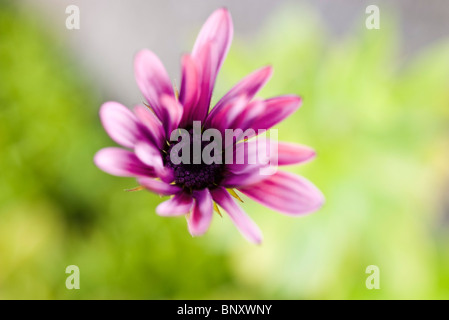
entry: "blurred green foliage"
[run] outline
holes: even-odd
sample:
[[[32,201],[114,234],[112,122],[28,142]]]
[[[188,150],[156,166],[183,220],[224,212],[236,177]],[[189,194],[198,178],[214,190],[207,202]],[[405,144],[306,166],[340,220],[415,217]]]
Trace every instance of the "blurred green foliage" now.
[[[384,23],[379,31],[363,30],[363,20],[350,36],[340,39],[330,37],[319,18],[306,8],[289,8],[276,14],[258,39],[236,39],[220,76],[215,98],[252,70],[269,63],[275,67],[275,76],[261,94],[265,97],[288,93],[300,94],[304,99],[304,107],[279,127],[279,139],[303,143],[315,147],[318,153],[317,160],[303,166],[288,169],[308,177],[325,193],[327,202],[321,211],[303,218],[282,216],[246,199],[243,206],[264,231],[265,242],[259,247],[246,243],[226,217],[215,216],[212,227],[204,237],[192,238],[187,232],[184,219],[159,218],[154,211],[161,198],[146,192],[127,193],[122,190],[136,185],[135,180],[108,176],[93,165],[92,158],[97,149],[113,144],[102,129],[97,114],[100,104],[108,99],[97,94],[93,83],[56,38],[43,29],[39,20],[23,9],[0,1],[0,299],[93,299],[110,298],[155,299],[292,299],[449,298],[449,209],[444,197],[448,189],[449,42],[435,44],[410,61],[401,60],[397,26]],[[64,269],[73,263],[81,269],[81,290],[66,290]],[[373,264],[379,266],[381,290],[367,290],[365,268]]]

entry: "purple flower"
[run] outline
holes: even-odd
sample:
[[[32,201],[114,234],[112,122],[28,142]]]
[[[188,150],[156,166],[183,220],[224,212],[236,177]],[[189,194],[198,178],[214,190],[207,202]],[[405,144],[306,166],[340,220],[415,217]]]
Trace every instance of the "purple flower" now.
[[[300,107],[302,98],[292,95],[280,96],[265,100],[254,98],[256,94],[269,79],[273,69],[268,66],[255,71],[241,80],[209,111],[210,103],[216,77],[229,49],[233,34],[232,20],[228,11],[223,8],[215,11],[208,19],[201,30],[191,53],[182,56],[182,74],[179,95],[173,88],[166,70],[156,55],[148,50],[139,51],[135,59],[135,72],[137,83],[147,102],[145,106],[136,106],[132,112],[118,102],[107,102],[101,106],[100,117],[105,130],[114,141],[127,149],[113,147],[100,150],[95,156],[94,161],[99,168],[112,175],[136,178],[140,186],[160,195],[172,197],[158,205],[156,212],[162,216],[186,215],[189,232],[194,236],[203,235],[210,225],[214,209],[219,212],[218,206],[224,209],[239,231],[251,242],[259,243],[263,240],[261,231],[236,202],[233,197],[239,199],[233,188],[264,205],[287,215],[301,215],[315,211],[322,205],[324,198],[320,191],[307,180],[291,173],[277,171],[270,175],[261,174],[261,170],[268,165],[266,161],[231,163],[224,149],[230,149],[237,154],[240,150],[249,157],[257,153],[258,139],[245,139],[240,135],[214,155],[224,161],[208,164],[202,160],[198,163],[176,163],[172,160],[173,148],[192,145],[196,134],[193,129],[198,120],[201,125],[201,131],[214,128],[224,135],[227,129],[240,129],[244,132],[267,130],[288,117]],[[313,150],[305,146],[264,139],[276,146],[266,157],[271,159],[276,156],[278,166],[297,164],[310,160],[316,155]],[[172,132],[180,132],[183,128],[187,133],[188,143],[171,139]],[[200,152],[204,151],[207,145],[200,141]],[[194,151],[190,161],[195,157]]]

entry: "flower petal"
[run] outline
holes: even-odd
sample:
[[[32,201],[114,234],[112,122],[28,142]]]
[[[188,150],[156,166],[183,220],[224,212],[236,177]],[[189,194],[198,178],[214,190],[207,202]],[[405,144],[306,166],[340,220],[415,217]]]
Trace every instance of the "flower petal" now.
[[[217,55],[218,55],[214,62],[213,68],[214,80],[226,56],[232,41],[233,33],[233,25],[231,17],[227,9],[221,8],[212,13],[203,26],[197,38],[192,51],[192,57],[198,61],[202,62],[201,53],[206,45],[213,42],[216,47]]]
[[[244,141],[231,146],[225,150],[225,162],[227,171],[235,175],[234,179],[245,178],[250,177],[245,174],[251,173],[251,175],[260,174],[258,171],[268,167],[271,163],[271,158],[277,154],[277,149],[276,151],[277,144],[273,141],[263,138],[258,137],[248,141]],[[259,181],[264,179],[267,177],[262,177],[254,181]],[[269,143],[273,142],[273,146]],[[247,180],[244,184],[248,184]],[[229,182],[228,178],[227,182]]]
[[[225,150],[225,162],[227,166],[227,169],[235,173],[243,173],[256,166],[260,168],[264,167],[270,164],[280,166],[304,163],[314,158],[316,154],[312,148],[302,145],[294,143],[283,142],[279,142],[273,139],[268,139],[260,135],[248,141],[243,141],[230,147]]]
[[[183,108],[181,104],[172,96],[166,95],[161,95],[161,104],[164,108],[167,115],[165,126],[166,132],[166,137],[170,138],[170,136],[173,130],[177,129],[182,117],[183,112]]]
[[[292,95],[287,95],[285,96],[281,96],[265,100],[265,107],[263,111],[258,118],[251,122],[251,126],[256,132],[260,129],[264,129],[267,130],[287,118],[299,108],[303,100],[300,97]]]
[[[279,142],[277,145],[278,165],[289,165],[303,163],[313,159],[317,153],[311,148],[303,145],[292,143],[283,142]]]
[[[208,229],[210,225],[212,219],[213,213],[213,201],[210,193],[208,189],[202,189],[204,190],[196,191],[192,194],[195,199],[195,203],[193,207],[193,210],[188,219],[188,225],[189,231],[192,236],[199,236],[205,233]]]
[[[211,128],[215,128],[219,130],[225,138],[225,143],[224,147],[227,148],[236,143],[244,139],[248,139],[258,134],[259,133],[253,126],[257,119],[261,117],[265,109],[265,104],[264,100],[256,99],[250,102],[246,96],[241,96],[231,101],[217,112],[214,117],[208,118],[208,123],[207,127]],[[226,129],[230,129],[234,131],[227,132]],[[230,134],[233,136],[228,136]]]
[[[221,184],[227,188],[238,188],[244,186],[252,185],[264,180],[266,177],[260,173],[261,167],[249,166],[245,172],[237,173],[230,171],[227,174],[223,179]]]
[[[194,202],[192,196],[183,192],[182,192],[177,194],[172,198],[159,204],[156,209],[157,214],[161,216],[176,216],[186,214],[190,212],[192,208]]]
[[[257,131],[262,128],[256,127],[257,121],[266,111],[267,106],[264,100],[260,99],[255,99],[249,103],[234,123],[233,122],[232,129],[239,128],[246,132],[249,138],[260,133]]]
[[[236,203],[231,196],[224,188],[220,187],[210,191],[215,202],[223,208],[227,212],[231,219],[234,224],[237,228],[247,240],[254,243],[259,244],[261,243],[263,238],[261,230],[259,228],[240,207]]]
[[[182,76],[180,88],[180,93],[179,100],[183,107],[184,108],[181,123],[181,127],[186,127],[192,123],[192,115],[195,107],[198,101],[200,90],[200,76],[198,67],[195,62],[193,58],[189,55],[184,55],[182,58]]]
[[[128,148],[133,148],[136,142],[142,137],[142,133],[138,119],[130,110],[121,104],[116,102],[105,102],[100,109],[100,118],[104,128],[110,137],[117,143]]]
[[[142,141],[137,143],[134,150],[137,157],[145,164],[153,168],[157,176],[161,178],[164,181],[168,183],[173,181],[174,177],[173,170],[164,166],[162,156],[160,150],[153,145],[144,141]]]
[[[140,161],[134,153],[120,148],[114,147],[110,147],[108,148],[104,148],[97,152],[94,158],[94,164],[102,170],[110,174],[118,176],[128,177],[141,176],[154,177],[155,173],[153,169],[149,167]]]
[[[144,142],[140,142],[136,144],[135,149],[135,153],[138,158],[145,164],[149,166],[154,168],[158,168],[163,167],[163,163],[161,154],[159,150],[154,146],[148,143]]]
[[[320,191],[311,183],[306,179],[291,173],[279,171],[260,182],[256,184],[238,188],[243,193],[254,200],[268,207],[289,215],[299,215],[309,213],[318,209],[324,202],[324,197]]]
[[[248,138],[258,134],[263,130],[267,130],[285,119],[298,109],[301,103],[301,97],[290,95],[288,96],[282,96],[273,98],[266,100],[255,99],[248,104],[229,126],[229,129],[241,129],[245,134],[236,139],[237,142],[243,138],[243,137]],[[223,108],[221,113],[226,112],[225,108]],[[226,115],[221,115],[220,118],[226,117]]]
[[[217,47],[213,42],[207,42],[201,48],[195,60],[199,66],[200,74],[200,87],[198,100],[196,106],[192,110],[188,120],[191,121],[201,121],[202,124],[207,115],[209,108],[216,77],[215,66],[218,58]]]
[[[142,186],[151,191],[157,194],[165,196],[179,193],[182,189],[178,186],[166,183],[160,180],[158,180],[151,178],[142,177],[137,179],[138,183]]]
[[[267,178],[267,175],[273,175],[277,170],[277,166],[297,164],[303,163],[312,159],[315,155],[315,151],[308,147],[297,144],[282,142],[278,142],[258,136],[254,139],[238,143],[226,149],[225,154],[225,161],[227,173],[222,182],[222,185],[230,188],[247,186],[258,183]],[[228,151],[231,147],[233,152]]]
[[[168,75],[160,59],[150,50],[141,50],[136,56],[134,65],[136,81],[141,91],[156,115],[161,121],[163,124],[167,123],[168,117],[167,113],[163,106],[160,103],[160,99],[163,94],[174,96],[174,92]]]
[[[197,104],[191,115],[189,120],[194,121],[204,121],[208,112],[212,93],[217,75],[230,47],[233,35],[233,28],[231,16],[226,8],[221,8],[212,13],[201,29],[193,48],[192,53],[192,57],[198,66],[200,71],[199,75],[200,93]]]
[[[238,119],[238,118],[244,110],[247,105],[249,101],[247,97],[243,95],[235,98],[231,100],[217,112],[216,111],[214,117],[208,117],[206,123],[206,127],[220,130],[222,137],[226,137],[225,136],[226,129],[235,129],[235,123]]]
[[[166,141],[164,129],[162,124],[155,114],[149,110],[147,106],[137,106],[133,109],[136,115],[146,129],[145,131],[149,137],[149,138],[154,144],[156,146],[161,150],[165,145],[165,139]]]
[[[257,93],[268,81],[272,74],[273,70],[270,66],[266,66],[253,72],[245,77],[240,81],[224,96],[220,100],[211,111],[208,116],[206,123],[206,127],[209,121],[213,119],[224,107],[237,97],[246,96],[249,102]]]

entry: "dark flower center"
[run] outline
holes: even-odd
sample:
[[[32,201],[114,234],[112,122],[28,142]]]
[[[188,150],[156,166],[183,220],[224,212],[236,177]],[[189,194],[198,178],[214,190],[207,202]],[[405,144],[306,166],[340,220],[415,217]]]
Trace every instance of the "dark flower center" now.
[[[206,188],[212,188],[217,187],[223,178],[224,168],[223,161],[220,163],[215,163],[208,164],[204,163],[202,155],[204,148],[211,142],[207,141],[201,141],[201,152],[194,153],[192,133],[192,130],[189,131],[190,141],[189,156],[190,160],[188,164],[182,162],[178,164],[173,163],[171,157],[171,152],[173,148],[179,144],[183,143],[183,141],[177,142],[171,142],[165,150],[164,159],[165,165],[172,168],[174,172],[174,179],[176,184],[188,190],[200,190]],[[182,152],[180,149],[178,154],[181,158]],[[214,152],[212,152],[212,156],[214,156]]]

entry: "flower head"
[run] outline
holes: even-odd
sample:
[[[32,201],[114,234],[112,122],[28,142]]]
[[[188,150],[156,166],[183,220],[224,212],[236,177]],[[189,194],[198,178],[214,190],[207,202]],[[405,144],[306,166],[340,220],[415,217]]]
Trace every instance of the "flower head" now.
[[[214,211],[221,206],[241,233],[251,242],[260,243],[263,235],[257,226],[234,200],[239,198],[234,189],[272,209],[290,215],[301,215],[315,211],[321,206],[324,200],[320,191],[307,180],[291,173],[273,170],[273,163],[280,166],[303,163],[316,156],[313,150],[302,145],[278,142],[274,139],[254,138],[259,132],[269,129],[289,116],[301,106],[301,98],[293,95],[275,97],[266,100],[255,98],[256,93],[265,85],[272,73],[272,68],[268,66],[255,71],[241,80],[209,111],[215,80],[229,49],[233,34],[232,20],[228,11],[223,8],[215,11],[202,27],[191,53],[182,56],[182,73],[179,95],[173,88],[166,70],[157,56],[149,50],[140,50],[135,59],[135,72],[137,83],[146,100],[145,105],[136,106],[133,112],[117,102],[107,102],[100,108],[100,117],[105,130],[113,140],[124,148],[111,147],[100,150],[95,156],[94,161],[99,168],[112,175],[137,178],[138,184],[150,191],[171,198],[158,205],[156,212],[162,216],[186,215],[189,232],[194,236],[202,235],[208,230]],[[260,150],[269,151],[260,156]]]

